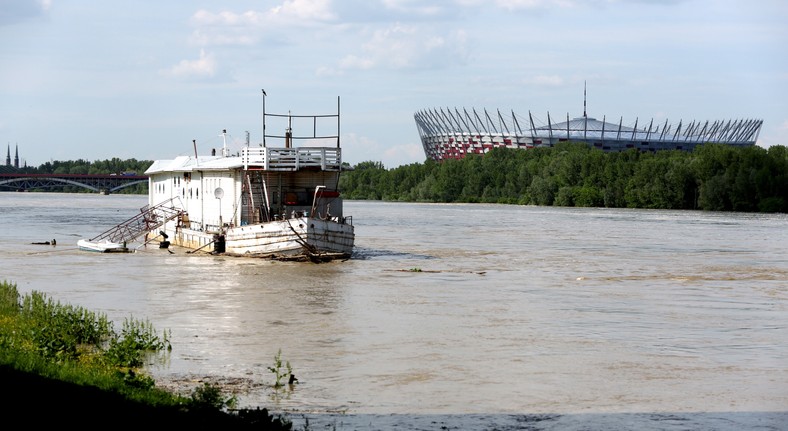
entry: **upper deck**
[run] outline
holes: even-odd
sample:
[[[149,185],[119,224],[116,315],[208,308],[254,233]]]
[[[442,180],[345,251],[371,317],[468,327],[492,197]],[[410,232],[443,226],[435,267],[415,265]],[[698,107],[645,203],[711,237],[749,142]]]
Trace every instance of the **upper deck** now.
[[[340,172],[342,168],[339,127],[339,98],[337,98],[337,112],[333,114],[310,115],[278,114],[265,112],[265,92],[263,92],[263,128],[262,143],[258,146],[250,145],[248,132],[245,146],[232,155],[226,140],[226,130],[223,131],[224,143],[220,153],[213,149],[210,156],[198,156],[195,143],[195,156],[179,156],[171,160],[157,160],[146,170],[145,175],[152,175],[199,171],[228,172],[240,169],[282,172],[297,172],[302,170],[332,172]],[[272,127],[280,133],[269,133],[265,130]],[[336,146],[323,146],[331,142],[336,142]],[[269,146],[267,139],[277,143]]]
[[[341,171],[341,149],[332,147],[303,147],[293,148],[271,147],[244,147],[241,156],[244,169],[262,169],[268,171],[296,171],[307,168],[315,168],[325,171]]]

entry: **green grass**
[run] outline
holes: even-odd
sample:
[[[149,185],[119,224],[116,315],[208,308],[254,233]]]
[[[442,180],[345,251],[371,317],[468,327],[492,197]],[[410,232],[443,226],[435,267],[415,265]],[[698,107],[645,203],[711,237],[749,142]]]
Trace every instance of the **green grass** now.
[[[0,285],[0,379],[6,392],[3,408],[17,417],[24,417],[27,425],[60,425],[75,424],[91,426],[90,419],[110,417],[125,426],[170,426],[186,429],[233,429],[290,430],[291,422],[272,415],[265,409],[230,410],[236,398],[224,396],[219,389],[207,384],[196,389],[189,398],[154,387],[156,382],[142,370],[143,359],[167,354],[172,349],[167,332],[158,333],[150,322],[128,318],[117,332],[105,315],[55,301],[36,291],[21,297],[15,285],[4,280]]]

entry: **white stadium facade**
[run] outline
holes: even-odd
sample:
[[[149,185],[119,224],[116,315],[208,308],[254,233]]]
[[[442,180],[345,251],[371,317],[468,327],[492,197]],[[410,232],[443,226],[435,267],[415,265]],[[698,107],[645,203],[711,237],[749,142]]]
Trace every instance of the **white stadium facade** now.
[[[601,121],[587,116],[585,112],[582,117],[571,119],[567,116],[565,121],[555,122],[548,112],[546,121],[538,124],[529,111],[527,119],[512,112],[505,116],[499,111],[491,113],[486,110],[437,108],[418,111],[414,116],[426,157],[437,161],[463,158],[468,154],[482,154],[499,147],[522,149],[553,146],[564,141],[582,142],[604,151],[622,151],[635,148],[641,151],[676,150],[691,151],[695,146],[705,143],[718,143],[736,146],[750,146],[755,145],[763,120],[750,119],[746,120],[694,121],[687,123],[680,121],[676,124],[663,123],[657,124],[652,120],[639,123],[637,119],[630,125],[623,125],[623,117],[616,123],[607,122],[604,117]]]

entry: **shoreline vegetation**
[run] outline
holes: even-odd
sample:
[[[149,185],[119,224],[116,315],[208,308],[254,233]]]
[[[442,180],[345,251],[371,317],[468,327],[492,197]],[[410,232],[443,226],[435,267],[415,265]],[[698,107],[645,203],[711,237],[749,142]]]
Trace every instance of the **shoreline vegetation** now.
[[[462,159],[437,162],[430,160],[386,170],[381,162],[368,161],[360,163],[340,177],[340,188],[345,199],[443,203],[489,203],[548,206],[627,208],[782,213],[788,213],[788,146],[773,146],[767,149],[755,146],[740,147],[718,144],[701,144],[691,152],[679,150],[604,152],[584,143],[562,142],[555,146],[528,150],[496,148],[483,155],[469,154]]]
[[[742,147],[709,143],[697,146],[693,151],[667,150],[652,152],[633,149],[621,152],[604,152],[585,143],[566,141],[552,147],[528,149],[495,148],[483,155],[470,154],[462,159],[437,162],[432,160],[386,169],[381,162],[365,161],[354,166],[344,163],[345,170],[340,178],[339,188],[346,199],[441,203],[489,203],[548,206],[629,208],[780,213],[788,213],[788,147],[779,145],[766,148],[756,146]],[[0,172],[92,174],[106,174],[121,172],[144,172],[153,161],[112,159],[92,162],[84,160],[48,162],[38,167],[10,168],[0,166]],[[66,192],[88,192],[83,187],[60,186],[47,191]],[[147,194],[145,184],[124,189],[118,193]],[[14,188],[10,186],[0,186],[0,191]]]
[[[483,155],[469,154],[462,159],[437,162],[432,160],[386,169],[381,162],[365,161],[353,166],[345,163],[339,186],[345,199],[441,203],[488,203],[547,206],[627,208],[782,213],[788,213],[788,147],[779,145],[766,148],[756,146],[742,147],[709,143],[697,146],[693,151],[665,150],[653,152],[631,149],[621,152],[606,152],[583,143],[567,141],[552,147],[528,149],[495,148]],[[144,172],[153,161],[124,160],[114,159],[92,162],[84,160],[48,162],[38,167],[10,168],[0,166],[0,172],[38,173],[103,174],[122,172]],[[58,192],[88,192],[84,188],[66,185],[46,190]],[[147,194],[147,184],[122,189],[119,193]],[[8,185],[0,186],[0,190],[14,189]]]
[[[290,430],[293,424],[284,417],[271,414],[264,408],[235,409],[235,397],[223,395],[218,386],[207,383],[196,387],[190,396],[162,389],[144,372],[144,364],[165,356],[172,349],[167,332],[158,333],[149,322],[126,318],[121,331],[116,331],[105,315],[57,302],[36,291],[21,297],[14,283],[3,280],[0,284],[0,379],[8,392],[3,408],[28,425],[77,425],[82,428],[105,427],[104,419],[118,420],[127,427],[153,426],[180,429],[231,429]]]

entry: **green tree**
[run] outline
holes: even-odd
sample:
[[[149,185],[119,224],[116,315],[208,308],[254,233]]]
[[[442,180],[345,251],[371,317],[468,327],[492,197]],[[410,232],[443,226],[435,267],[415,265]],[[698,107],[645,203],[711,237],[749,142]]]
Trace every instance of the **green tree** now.
[[[695,151],[669,151],[643,152],[633,149],[620,152],[604,152],[582,143],[563,142],[554,147],[523,150],[496,148],[483,155],[471,154],[462,159],[438,162],[431,160],[386,170],[380,162],[363,162],[350,171],[344,173],[339,185],[348,199],[374,199],[433,202],[476,202],[548,205],[717,210],[788,212],[788,150],[780,145],[767,150],[757,147],[736,147],[714,144],[699,145]]]

